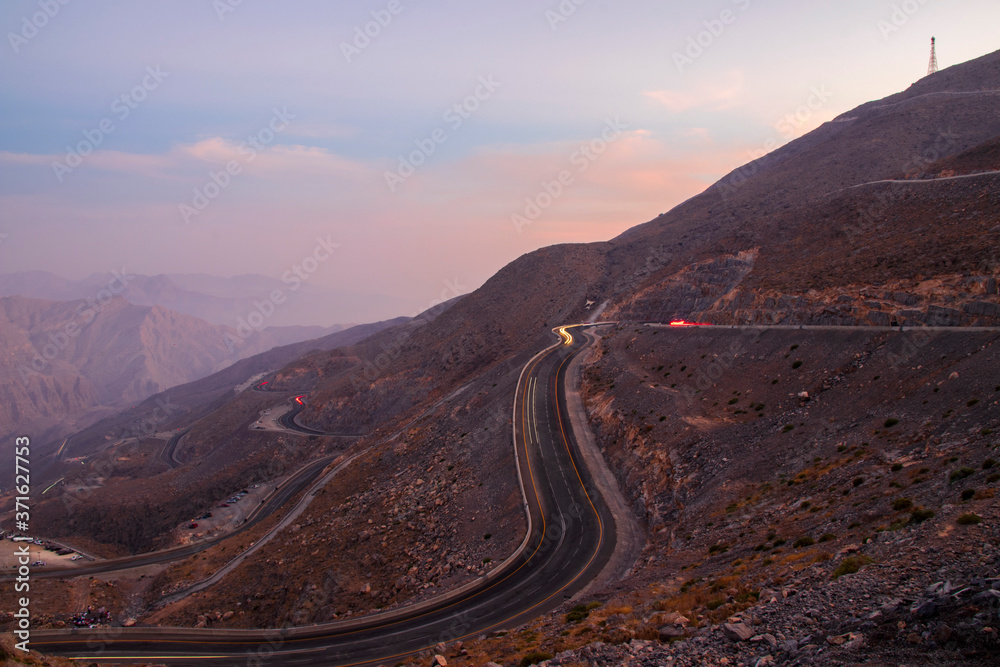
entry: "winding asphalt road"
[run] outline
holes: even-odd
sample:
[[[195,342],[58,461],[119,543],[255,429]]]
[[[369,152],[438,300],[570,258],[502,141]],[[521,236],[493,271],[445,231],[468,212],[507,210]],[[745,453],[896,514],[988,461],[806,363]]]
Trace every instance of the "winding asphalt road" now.
[[[176,450],[181,439],[193,428],[189,427],[174,434],[165,444],[161,452],[160,458],[169,468],[173,469],[179,467],[184,464],[176,457]]]
[[[365,434],[352,434],[332,433],[318,430],[299,424],[294,418],[305,409],[305,405],[302,401],[302,396],[294,398],[295,404],[291,410],[280,416],[276,421],[287,430],[309,435],[315,435],[331,437],[348,438],[361,438]]]
[[[103,662],[157,661],[177,665],[245,665],[255,657],[283,665],[359,665],[391,662],[435,645],[518,625],[557,607],[582,589],[602,571],[616,549],[614,519],[581,460],[568,417],[564,388],[569,360],[588,345],[590,337],[578,327],[559,328],[560,342],[541,352],[526,365],[515,392],[513,437],[529,526],[525,540],[512,557],[485,576],[457,591],[417,605],[349,621],[280,630],[220,630],[173,628],[120,628],[96,630],[33,631],[30,647],[41,651]]]
[[[300,491],[314,481],[320,474],[340,454],[334,454],[317,459],[299,469],[266,498],[264,503],[260,505],[251,512],[244,523],[234,530],[214,538],[183,546],[128,557],[99,561],[83,567],[36,570],[31,573],[31,579],[80,577],[155,564],[170,562],[188,557],[205,550],[224,540],[228,539],[250,529],[281,508]],[[7,574],[4,579],[11,578]]]

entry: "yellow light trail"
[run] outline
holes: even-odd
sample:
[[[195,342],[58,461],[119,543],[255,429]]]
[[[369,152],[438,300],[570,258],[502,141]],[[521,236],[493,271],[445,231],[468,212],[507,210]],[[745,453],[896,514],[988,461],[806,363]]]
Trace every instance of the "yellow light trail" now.
[[[563,337],[564,341],[564,345],[572,345],[574,339],[572,335],[567,331],[567,327],[563,326],[558,328],[559,335]]]
[[[46,492],[50,490],[57,485],[57,484],[65,479],[65,477],[62,477],[53,483],[42,492],[42,495],[45,495]]]

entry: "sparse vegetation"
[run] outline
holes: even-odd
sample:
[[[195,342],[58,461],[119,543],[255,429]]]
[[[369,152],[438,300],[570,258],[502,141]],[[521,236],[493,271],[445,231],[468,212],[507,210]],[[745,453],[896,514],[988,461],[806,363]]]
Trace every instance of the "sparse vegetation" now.
[[[894,501],[892,506],[894,511],[904,511],[909,509],[913,507],[913,503],[911,499],[907,498],[899,498]]]
[[[934,517],[935,513],[929,509],[923,508],[917,508],[912,511],[910,518],[910,524],[919,524]]]
[[[963,467],[952,472],[949,477],[950,482],[955,482],[969,477],[976,472],[973,468],[967,467]]]
[[[849,556],[843,559],[832,574],[832,578],[835,579],[848,574],[853,574],[857,572],[863,567],[874,562],[873,559],[865,555],[858,555],[856,556]]]
[[[522,658],[520,662],[520,667],[528,667],[550,660],[554,657],[552,654],[542,651],[533,651]]]
[[[885,420],[884,424],[884,428],[890,428],[898,424],[900,420],[893,418],[889,418]]]
[[[964,513],[957,518],[956,521],[959,525],[967,526],[965,525],[975,525],[981,523],[982,520],[980,516],[974,513]]]
[[[578,623],[588,617],[591,611],[600,607],[601,603],[596,601],[591,603],[575,605],[567,614],[565,618],[567,623]]]

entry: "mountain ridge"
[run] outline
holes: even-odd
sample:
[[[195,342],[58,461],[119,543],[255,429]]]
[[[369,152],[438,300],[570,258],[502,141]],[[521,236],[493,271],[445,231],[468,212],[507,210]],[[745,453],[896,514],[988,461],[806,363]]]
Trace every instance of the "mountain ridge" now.
[[[246,274],[225,278],[203,274],[159,274],[151,276],[130,273],[123,269],[107,273],[94,273],[80,280],[69,280],[47,271],[26,271],[0,275],[0,297],[17,295],[32,298],[61,301],[83,299],[97,299],[105,293],[120,294],[136,305],[148,306],[159,305],[180,313],[200,318],[212,324],[234,327],[260,309],[260,304],[268,300],[274,290],[281,290],[284,296],[283,306],[266,319],[269,326],[319,326],[327,328],[348,326],[352,323],[382,320],[405,307],[400,301],[383,295],[358,294],[341,290],[329,290],[301,281],[291,284],[259,274]]]

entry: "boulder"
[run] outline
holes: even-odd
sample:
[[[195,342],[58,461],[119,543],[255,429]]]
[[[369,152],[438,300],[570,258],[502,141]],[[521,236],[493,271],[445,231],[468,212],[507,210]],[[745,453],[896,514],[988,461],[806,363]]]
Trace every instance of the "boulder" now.
[[[685,616],[676,612],[670,612],[663,617],[663,623],[669,625],[678,625],[685,626],[689,624],[690,620]]]
[[[772,651],[778,648],[778,642],[775,636],[767,632],[766,634],[756,635],[749,640],[753,643],[765,643]]]
[[[724,623],[722,627],[723,634],[732,641],[737,642],[747,641],[754,636],[754,632],[745,623]]]
[[[658,629],[658,635],[661,642],[668,642],[677,639],[683,638],[685,634],[683,627],[676,625],[665,625]]]

